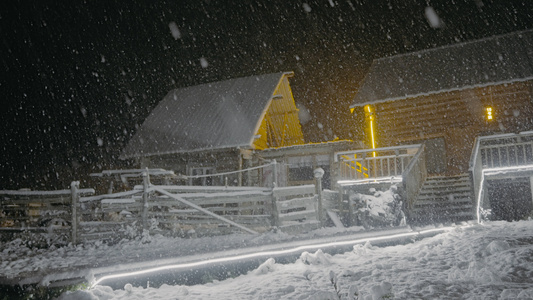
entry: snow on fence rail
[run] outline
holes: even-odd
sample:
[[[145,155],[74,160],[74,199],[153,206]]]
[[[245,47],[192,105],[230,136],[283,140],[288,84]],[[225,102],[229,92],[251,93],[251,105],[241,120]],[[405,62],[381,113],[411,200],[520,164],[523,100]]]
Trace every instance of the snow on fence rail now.
[[[76,181],[69,190],[49,192],[31,191],[2,191],[2,230],[18,230],[49,231],[45,224],[36,222],[45,216],[57,214],[62,226],[55,226],[57,232],[70,233],[71,243],[85,242],[95,239],[119,239],[123,237],[137,235],[140,230],[169,235],[221,234],[238,229],[252,233],[268,230],[272,227],[289,227],[298,224],[304,227],[309,224],[316,225],[318,217],[315,185],[277,188],[251,187],[222,187],[163,186],[150,185],[147,175],[143,186],[137,186],[132,190],[113,194],[94,195],[94,189],[79,189]],[[31,226],[24,220],[32,220]],[[12,224],[6,224],[6,220],[11,220]]]

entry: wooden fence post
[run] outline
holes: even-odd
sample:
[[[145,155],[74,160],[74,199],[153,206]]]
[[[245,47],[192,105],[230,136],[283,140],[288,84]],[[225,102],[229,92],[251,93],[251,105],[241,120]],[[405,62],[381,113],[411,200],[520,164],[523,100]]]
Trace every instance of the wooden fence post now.
[[[279,218],[278,202],[278,198],[279,197],[275,196],[274,190],[277,186],[278,177],[277,174],[277,163],[275,159],[272,162],[272,227],[276,227],[280,225]]]
[[[315,184],[315,191],[318,197],[318,203],[317,207],[318,213],[318,217],[321,227],[325,226],[324,225],[323,209],[322,184],[322,178],[324,174],[324,170],[320,167],[314,170]]]
[[[274,189],[273,187],[272,192],[272,208],[271,206],[272,212],[272,219],[271,223],[272,227],[276,227],[280,226],[279,216],[279,212],[277,204],[278,204],[278,198],[279,197],[275,196]]]
[[[77,233],[78,225],[77,208],[79,201],[79,195],[78,191],[80,182],[78,181],[75,181],[71,182],[71,199],[72,197],[71,205],[72,213],[71,234],[71,241],[73,245],[77,245]]]
[[[272,166],[273,172],[273,188],[277,187],[278,183],[278,179],[277,164],[276,160],[274,159],[272,163],[273,163],[273,168]]]
[[[148,202],[149,194],[148,189],[150,184],[148,171],[147,169],[145,173],[144,171],[142,175],[143,177],[143,193],[142,197],[143,201],[142,220],[142,223],[143,229],[148,229],[147,214],[148,216]]]

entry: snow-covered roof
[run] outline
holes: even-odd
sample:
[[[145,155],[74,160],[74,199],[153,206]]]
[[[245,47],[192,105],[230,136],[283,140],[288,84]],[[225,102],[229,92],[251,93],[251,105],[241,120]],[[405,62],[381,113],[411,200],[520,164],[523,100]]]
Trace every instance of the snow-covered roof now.
[[[374,60],[364,80],[363,84],[357,93],[351,107],[377,103],[445,92],[485,86],[529,80],[533,79],[533,30],[528,30],[498,36],[436,48],[378,59]]]
[[[273,98],[275,98],[274,92],[285,76],[291,77],[293,73],[276,73],[264,75],[245,77],[172,90],[165,97],[150,114],[120,155],[121,159],[154,155],[241,147],[248,148],[252,147],[257,129]]]

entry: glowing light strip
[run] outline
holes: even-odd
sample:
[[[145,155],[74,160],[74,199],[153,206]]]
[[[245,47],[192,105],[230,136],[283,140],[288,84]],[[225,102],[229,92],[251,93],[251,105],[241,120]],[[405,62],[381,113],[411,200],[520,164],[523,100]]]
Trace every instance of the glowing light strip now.
[[[524,169],[533,168],[533,165],[523,165],[525,166],[507,167],[491,168],[482,170],[481,175],[480,186],[479,191],[477,197],[477,206],[476,210],[477,222],[480,223],[481,221],[480,211],[481,201],[481,196],[483,189],[484,181],[485,177],[485,173],[491,172],[510,171],[518,171]]]
[[[370,125],[371,137],[372,149],[376,149],[375,144],[374,132],[373,125],[373,116],[370,114],[372,113],[369,105],[367,105],[367,109],[369,114]],[[376,157],[376,153],[374,150],[373,155],[373,157]]]
[[[343,246],[353,244],[358,244],[370,241],[377,241],[396,238],[413,236],[436,232],[444,232],[452,229],[455,227],[444,227],[440,228],[430,229],[425,230],[375,237],[364,238],[353,240],[337,242],[333,242],[318,244],[301,246],[289,249],[281,250],[260,252],[229,257],[213,259],[196,262],[179,264],[169,265],[141,270],[110,275],[106,275],[91,283],[90,290],[100,283],[106,280],[132,276],[174,269],[181,269],[204,266],[206,265],[255,258],[266,256],[275,256],[313,249],[317,249],[338,246]]]

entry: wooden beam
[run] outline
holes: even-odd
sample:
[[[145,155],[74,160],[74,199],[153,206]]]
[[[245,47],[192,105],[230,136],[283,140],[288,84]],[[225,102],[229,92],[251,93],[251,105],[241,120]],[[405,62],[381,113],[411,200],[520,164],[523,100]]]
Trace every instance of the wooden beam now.
[[[172,198],[203,213],[213,217],[222,221],[229,224],[239,228],[249,233],[253,234],[257,234],[259,233],[239,224],[232,221],[216,214],[212,213],[212,212],[192,203],[174,194],[168,192],[163,189],[156,187],[152,187],[152,191],[153,190]]]

